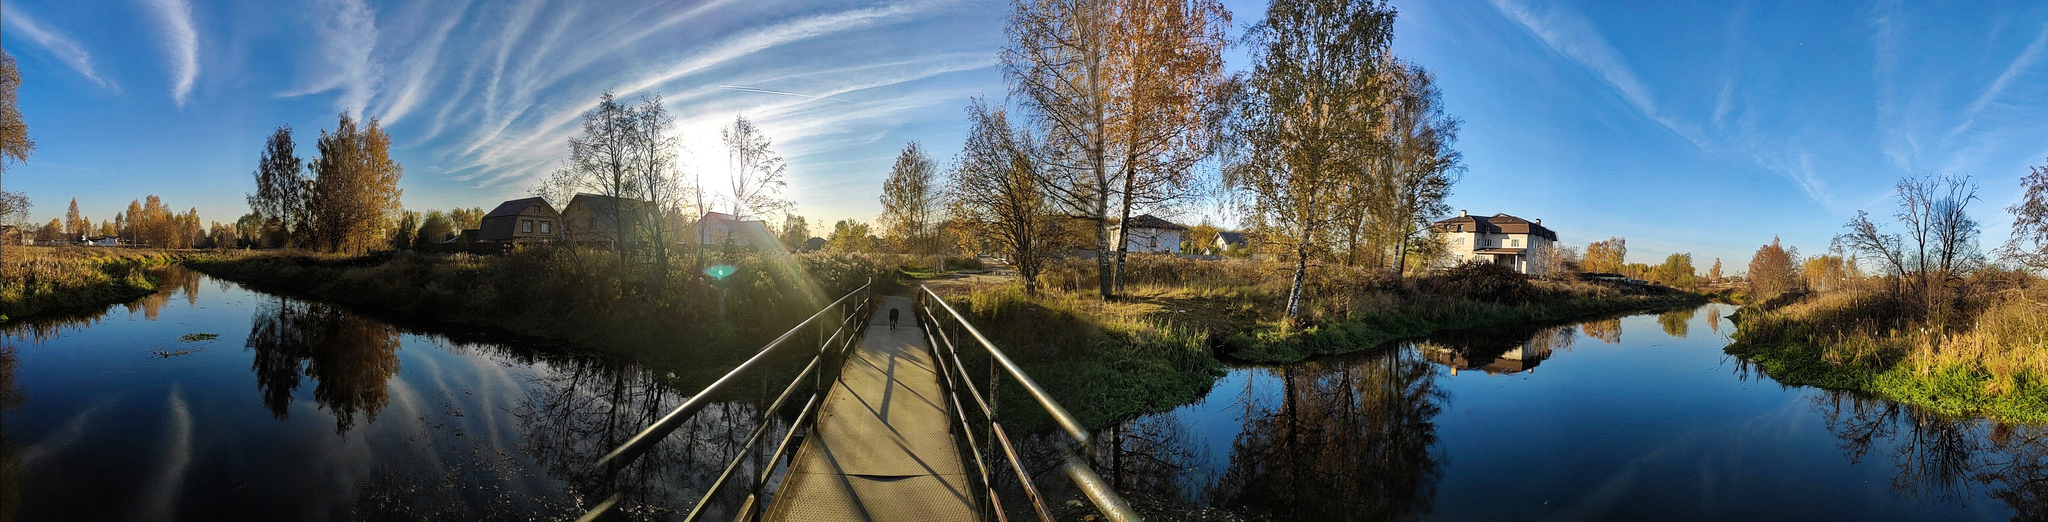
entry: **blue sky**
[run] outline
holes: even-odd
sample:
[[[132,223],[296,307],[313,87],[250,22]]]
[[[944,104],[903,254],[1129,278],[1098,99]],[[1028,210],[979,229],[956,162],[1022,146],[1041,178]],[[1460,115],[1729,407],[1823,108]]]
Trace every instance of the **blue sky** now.
[[[688,166],[715,179],[725,171],[716,129],[741,113],[757,120],[789,162],[792,197],[813,220],[874,217],[880,183],[896,151],[913,139],[949,158],[965,135],[963,108],[971,96],[1005,94],[997,59],[1007,1],[803,2],[360,1],[8,0],[0,4],[0,41],[22,68],[21,109],[39,146],[31,161],[8,171],[6,188],[30,193],[40,222],[58,216],[72,196],[92,219],[105,219],[147,193],[221,222],[241,215],[258,151],[270,129],[287,123],[297,129],[302,150],[345,109],[382,119],[393,136],[409,209],[485,206],[522,194],[560,160],[579,113],[609,86],[629,97],[660,92],[680,118]],[[1890,185],[1906,174],[1965,173],[1979,178],[1988,247],[2004,239],[2019,178],[2048,155],[2048,3],[2017,1],[1941,7],[1905,2],[1605,2],[1538,0],[1397,1],[1396,51],[1438,73],[1447,108],[1466,123],[1459,147],[1469,168],[1451,201],[1454,208],[1543,219],[1569,243],[1627,236],[1633,261],[1654,262],[1669,252],[1692,252],[1701,268],[1718,256],[1735,268],[1772,235],[1816,253],[1858,208],[1888,213]],[[1239,30],[1263,16],[1264,2],[1228,2]],[[1195,203],[1176,212],[1191,221],[1214,207]],[[1235,71],[1249,66],[1241,47],[1226,64]]]

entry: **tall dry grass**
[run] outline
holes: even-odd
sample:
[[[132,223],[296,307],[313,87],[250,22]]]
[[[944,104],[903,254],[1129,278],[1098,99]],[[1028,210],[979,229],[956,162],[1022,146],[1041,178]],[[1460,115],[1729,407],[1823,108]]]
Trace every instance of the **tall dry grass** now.
[[[2015,408],[2038,403],[2041,412],[2004,411],[2008,414],[2048,416],[2048,338],[2048,281],[2024,273],[1990,270],[1943,285],[1933,296],[1913,291],[1913,286],[1882,278],[1857,279],[1830,291],[1775,301],[1776,306],[1749,306],[1739,313],[1738,342],[1729,352],[1764,361],[1783,379],[1832,387],[1855,388],[1896,395],[1925,395],[1942,410],[1963,414],[1994,400]]]
[[[50,311],[108,305],[146,296],[156,287],[147,274],[148,268],[178,263],[177,255],[158,250],[76,247],[33,247],[9,246],[0,260],[0,322],[29,317]]]

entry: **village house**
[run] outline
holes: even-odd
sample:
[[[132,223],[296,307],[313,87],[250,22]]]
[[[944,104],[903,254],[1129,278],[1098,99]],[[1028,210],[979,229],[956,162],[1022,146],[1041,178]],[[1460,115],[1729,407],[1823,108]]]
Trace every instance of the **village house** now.
[[[1542,226],[1540,218],[1533,221],[1505,214],[1496,214],[1490,217],[1472,216],[1461,210],[1459,216],[1434,223],[1431,228],[1444,237],[1449,254],[1449,261],[1454,264],[1475,260],[1506,266],[1524,274],[1541,275],[1542,263],[1537,262],[1536,256],[1549,250],[1557,240],[1556,233]]]
[[[556,240],[561,238],[561,215],[541,197],[505,201],[483,217],[474,236],[474,240],[521,244]]]
[[[10,225],[0,225],[0,244],[13,245],[25,245],[32,244],[17,227]]]
[[[1148,214],[1131,218],[1128,225],[1129,237],[1124,241],[1125,249],[1129,252],[1176,254],[1181,244],[1181,235],[1188,228]]]
[[[1243,250],[1248,244],[1243,232],[1220,231],[1217,235],[1214,242],[1210,247],[1216,255],[1229,255],[1233,252]]]
[[[742,220],[730,214],[715,212],[708,212],[685,229],[683,241],[709,246],[716,246],[728,244],[760,251],[778,250],[783,248],[779,240],[763,220]]]
[[[660,223],[659,216],[651,203],[641,200],[583,193],[575,195],[560,213],[563,229],[562,238],[573,243],[615,246],[619,241],[618,235],[622,229],[629,235],[644,232],[652,232],[651,228]],[[638,242],[643,238],[626,238],[627,241]]]

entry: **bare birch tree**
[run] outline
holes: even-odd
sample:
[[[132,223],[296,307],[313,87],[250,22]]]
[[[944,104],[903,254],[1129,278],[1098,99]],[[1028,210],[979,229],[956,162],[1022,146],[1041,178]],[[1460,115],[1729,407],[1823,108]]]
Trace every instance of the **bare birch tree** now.
[[[307,193],[310,188],[310,180],[305,177],[305,162],[295,154],[291,126],[278,127],[267,140],[254,175],[257,191],[245,196],[250,208],[262,221],[261,229],[277,231],[282,246],[291,246],[291,231],[305,227]]]
[[[559,168],[534,189],[535,194],[562,204],[580,192],[586,191],[611,199],[610,209],[601,208],[592,215],[594,225],[608,234],[622,264],[626,261],[631,244],[640,237],[646,209],[636,202],[643,196],[644,190],[636,154],[640,149],[636,143],[641,138],[637,130],[640,123],[633,108],[619,102],[610,89],[601,94],[599,104],[584,113],[580,134],[569,140],[570,153]],[[596,232],[600,230],[578,231],[565,229],[565,233]]]
[[[1256,60],[1241,102],[1240,142],[1224,172],[1226,184],[1246,193],[1245,213],[1272,231],[1269,238],[1286,246],[1294,264],[1285,313],[1290,323],[1298,319],[1309,258],[1323,254],[1328,247],[1320,238],[1334,223],[1330,209],[1342,191],[1345,180],[1372,162],[1385,149],[1374,131],[1380,123],[1384,91],[1380,85],[1396,12],[1382,0],[1277,0],[1271,4],[1265,20],[1250,29]]]
[[[793,203],[782,196],[782,190],[787,184],[783,158],[772,151],[773,141],[744,116],[738,116],[733,124],[722,130],[722,139],[727,148],[730,174],[729,187],[733,214],[737,220],[749,217],[765,218],[770,215],[793,210]]]

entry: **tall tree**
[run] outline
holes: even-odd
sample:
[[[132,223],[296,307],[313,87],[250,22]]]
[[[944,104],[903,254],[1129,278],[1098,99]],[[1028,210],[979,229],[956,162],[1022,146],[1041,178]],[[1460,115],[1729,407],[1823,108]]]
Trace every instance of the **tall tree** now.
[[[449,211],[449,218],[458,233],[463,230],[476,229],[480,227],[481,218],[485,213],[482,208],[476,207],[470,208],[457,208]]]
[[[64,218],[64,232],[66,241],[77,241],[86,234],[86,222],[80,211],[75,197],[70,200],[69,206]]]
[[[641,214],[648,210],[633,202],[643,199],[645,191],[637,159],[640,123],[633,108],[619,102],[609,88],[602,93],[598,104],[583,114],[581,133],[569,140],[569,155],[558,169],[533,192],[563,206],[574,194],[587,191],[613,200],[613,206],[592,216],[598,230],[581,231],[609,235],[622,264],[628,255],[631,242],[639,237],[646,220]]]
[[[1274,0],[1264,21],[1252,27],[1249,37],[1255,47],[1254,68],[1245,85],[1240,115],[1239,146],[1225,172],[1225,183],[1248,194],[1244,211],[1270,232],[1266,237],[1287,246],[1294,265],[1286,306],[1286,318],[1297,320],[1310,258],[1328,250],[1321,238],[1334,224],[1331,208],[1339,202],[1345,180],[1370,164],[1385,149],[1373,130],[1382,123],[1382,70],[1387,64],[1395,10],[1381,0]]]
[[[291,126],[278,127],[268,139],[255,172],[256,191],[245,196],[250,208],[262,220],[265,228],[276,231],[284,245],[290,245],[294,229],[302,232],[307,223],[307,206],[310,181],[305,177],[305,162],[296,155]]]
[[[870,252],[874,250],[874,244],[870,238],[871,230],[869,225],[854,219],[844,219],[835,223],[833,231],[828,238],[826,249],[837,252]]]
[[[668,277],[668,235],[671,222],[676,222],[684,215],[686,184],[675,160],[681,147],[680,139],[673,135],[675,120],[665,108],[661,97],[657,94],[641,98],[641,103],[632,109],[631,147],[634,166],[644,198],[652,208],[635,215],[645,220],[640,227],[645,238],[651,240],[651,251],[660,280],[666,281]]]
[[[400,200],[403,191],[397,187],[403,167],[389,157],[390,138],[374,118],[361,128],[350,114],[344,112],[339,115],[337,127],[332,134],[323,129],[317,145],[320,156],[311,162],[315,177],[308,192],[307,207],[313,223],[312,229],[328,251],[360,253],[387,244],[392,229],[403,215]]]
[[[1605,273],[1619,273],[1625,271],[1627,249],[1625,238],[1617,237],[1611,237],[1610,239],[1589,244],[1584,253],[1582,267],[1586,272]]]
[[[779,239],[786,250],[795,251],[803,247],[810,236],[810,231],[805,217],[793,213],[786,216]]]
[[[26,161],[33,152],[36,143],[29,137],[27,127],[18,107],[17,91],[22,82],[14,57],[0,49],[0,222],[26,224],[31,203],[24,193],[4,191],[4,172],[14,163]],[[25,225],[22,233],[27,233]]]
[[[917,142],[910,142],[899,154],[884,184],[880,199],[883,209],[881,224],[889,237],[901,243],[907,253],[918,256],[929,256],[937,253],[937,221],[942,205],[941,191],[938,168]]]
[[[431,248],[453,237],[456,231],[453,223],[443,211],[434,210],[426,213],[422,218],[414,240],[415,248]]]
[[[1714,261],[1709,270],[1707,276],[1710,282],[1718,283],[1722,278],[1722,264],[1720,258],[1715,258]]]
[[[1225,87],[1221,58],[1230,14],[1218,2],[1207,0],[1014,0],[1002,59],[1012,94],[1022,102],[1043,137],[1039,183],[1070,216],[1094,222],[1100,294],[1113,297],[1123,246],[1109,244],[1118,223],[1127,223],[1134,206],[1154,205],[1182,197],[1193,183],[1188,171],[1212,150]]]
[[[722,129],[721,137],[728,154],[730,201],[735,219],[765,218],[770,215],[793,210],[793,203],[782,197],[782,189],[788,184],[784,178],[786,169],[783,158],[772,151],[773,141],[745,116],[737,116],[733,124]]]
[[[2039,271],[2048,271],[2048,166],[2030,167],[2030,174],[2021,180],[2023,192],[2021,200],[2005,210],[2014,216],[2011,237],[2002,250],[2005,256],[2019,265]]]
[[[1047,244],[1057,233],[1055,225],[1062,217],[1054,215],[1054,206],[1041,186],[1032,146],[1013,129],[1003,109],[990,107],[977,97],[968,108],[971,130],[952,177],[950,210],[955,221],[962,223],[977,244],[992,246],[1015,267],[1028,295],[1038,295],[1037,279],[1048,258]]]
[[[1461,122],[1445,113],[1433,75],[1420,66],[1397,61],[1386,69],[1388,90],[1383,140],[1389,152],[1380,156],[1377,168],[1360,170],[1361,174],[1378,174],[1370,184],[1378,189],[1362,192],[1380,196],[1362,206],[1381,230],[1386,243],[1395,250],[1393,272],[1398,282],[1406,266],[1411,243],[1428,232],[1429,223],[1435,217],[1449,212],[1446,200],[1461,168],[1461,155],[1452,148]]]
[[[1778,237],[1774,237],[1772,242],[1759,248],[1753,256],[1747,270],[1747,279],[1752,298],[1759,302],[1766,301],[1782,293],[1798,290],[1803,282],[1798,270],[1797,249],[1782,246]]]
[[[1833,245],[1839,250],[1877,257],[1889,274],[1898,276],[1893,290],[1903,290],[1905,283],[1910,282],[1927,307],[1939,306],[1942,293],[1935,291],[1971,268],[1982,256],[1977,250],[1978,225],[1967,213],[1968,203],[1978,200],[1974,183],[1967,176],[1930,176],[1902,179],[1895,187],[1899,207],[1893,216],[1905,230],[1901,233],[1890,233],[1870,219],[1868,212],[1862,210],[1845,226],[1849,231],[1834,238]]]

